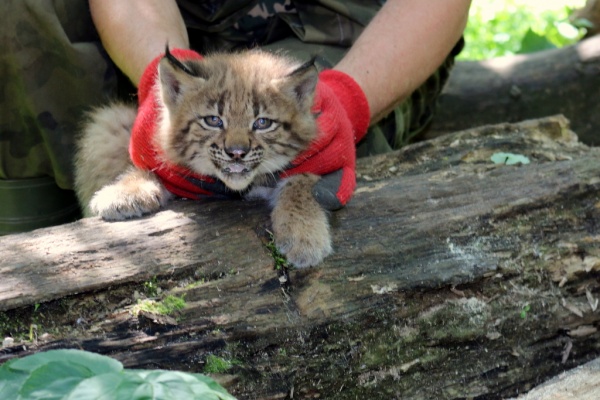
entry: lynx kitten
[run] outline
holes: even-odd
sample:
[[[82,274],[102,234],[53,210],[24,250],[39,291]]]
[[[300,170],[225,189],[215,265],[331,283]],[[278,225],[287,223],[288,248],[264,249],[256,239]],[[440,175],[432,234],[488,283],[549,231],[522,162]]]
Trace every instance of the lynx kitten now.
[[[320,177],[310,174],[295,175],[272,184],[274,179],[317,136],[316,117],[310,111],[319,74],[312,63],[299,65],[286,58],[256,51],[236,54],[218,54],[198,60],[179,61],[169,53],[158,63],[157,95],[159,123],[150,145],[161,157],[162,162],[207,178],[202,184],[211,191],[220,186],[227,191],[252,196],[266,197],[272,206],[272,223],[276,246],[297,268],[319,264],[332,250],[326,212],[312,196],[311,189]],[[106,220],[122,220],[156,212],[174,196],[157,173],[135,167],[131,160],[129,150],[131,131],[137,112],[134,107],[122,104],[113,104],[92,112],[83,130],[76,157],[76,191],[87,216],[97,215]]]

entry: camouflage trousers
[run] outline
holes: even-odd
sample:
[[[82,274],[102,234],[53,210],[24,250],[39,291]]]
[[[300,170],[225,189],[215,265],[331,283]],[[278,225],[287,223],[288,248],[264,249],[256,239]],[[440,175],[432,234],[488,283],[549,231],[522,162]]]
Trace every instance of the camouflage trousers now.
[[[114,70],[103,51],[92,23],[86,0],[7,0],[2,3],[0,27],[0,75],[0,200],[0,234],[27,230],[72,221],[80,215],[76,198],[71,190],[73,181],[72,164],[75,137],[84,110],[104,102],[114,95],[116,87]]]
[[[125,82],[102,48],[92,22],[86,0],[4,0],[2,9],[0,70],[3,76],[0,82],[0,235],[7,222],[26,214],[28,219],[33,209],[50,197],[58,200],[47,203],[56,204],[57,210],[38,210],[33,213],[69,215],[72,219],[76,201],[70,192],[73,186],[73,171],[72,166],[77,129],[86,110],[118,97]],[[317,64],[324,69],[334,66],[380,7],[381,1],[353,0],[292,1],[296,7],[293,13],[269,17],[271,21],[260,38],[253,38],[228,28],[238,16],[235,12],[214,23],[195,18],[184,6],[195,2],[182,0],[179,3],[188,26],[192,47],[200,51],[223,50],[260,45],[269,51],[283,51],[301,60],[307,60],[316,55]],[[453,61],[454,52],[434,75],[409,99],[399,106],[386,118],[372,128],[357,149],[359,156],[386,152],[404,145],[417,135],[431,120],[434,106]],[[59,217],[47,221],[23,225],[20,230],[65,221]],[[237,2],[222,0],[232,10]],[[243,2],[249,7],[257,0],[247,0]],[[22,182],[31,179],[31,185]]]
[[[116,91],[116,79],[113,68],[102,50],[91,20],[86,0],[7,0],[2,4],[2,33],[0,67],[2,78],[0,82],[0,179],[16,179],[52,176],[61,188],[72,189],[72,156],[74,148],[74,140],[83,110],[108,100]]]

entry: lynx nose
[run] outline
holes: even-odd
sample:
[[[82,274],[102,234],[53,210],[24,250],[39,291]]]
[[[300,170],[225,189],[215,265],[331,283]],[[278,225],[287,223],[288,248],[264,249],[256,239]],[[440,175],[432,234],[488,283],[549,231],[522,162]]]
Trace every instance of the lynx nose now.
[[[242,160],[248,152],[250,148],[246,147],[237,146],[235,147],[229,147],[225,149],[225,151],[232,159],[237,160]]]

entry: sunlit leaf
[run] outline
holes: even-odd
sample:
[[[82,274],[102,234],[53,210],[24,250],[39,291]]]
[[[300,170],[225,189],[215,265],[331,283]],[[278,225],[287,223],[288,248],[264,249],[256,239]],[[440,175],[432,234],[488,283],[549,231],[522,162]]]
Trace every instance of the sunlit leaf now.
[[[519,54],[528,53],[544,50],[556,48],[556,46],[549,41],[546,37],[540,35],[533,31],[534,30],[529,29],[525,34],[521,42],[520,48],[518,52]]]
[[[572,24],[576,27],[581,28],[591,29],[594,28],[595,24],[588,19],[584,18],[578,18],[573,21],[572,20]]]
[[[569,23],[565,22],[560,22],[555,24],[557,30],[559,34],[565,38],[570,39],[576,39],[579,35],[579,29],[578,29],[573,25]]]

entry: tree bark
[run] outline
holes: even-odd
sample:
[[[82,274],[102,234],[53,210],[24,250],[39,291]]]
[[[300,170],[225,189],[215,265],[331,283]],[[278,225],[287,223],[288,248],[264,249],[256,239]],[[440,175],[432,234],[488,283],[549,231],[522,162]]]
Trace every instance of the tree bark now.
[[[441,96],[436,117],[426,136],[430,138],[441,134],[488,124],[511,122],[557,114],[564,114],[572,123],[572,127],[582,142],[592,145],[600,145],[600,61],[600,36],[596,36],[569,47],[524,55],[517,55],[483,61],[457,63]]]
[[[520,394],[550,377],[600,356],[598,299],[600,285],[600,150],[579,144],[562,116],[539,120],[477,128],[416,144],[396,152],[358,161],[359,185],[351,204],[331,217],[335,253],[317,268],[285,272],[275,270],[273,256],[267,248],[269,212],[263,204],[243,201],[177,202],[159,214],[139,220],[111,223],[89,218],[69,225],[0,238],[0,306],[6,312],[0,318],[0,332],[17,340],[2,350],[0,361],[51,348],[74,347],[109,355],[134,368],[161,368],[203,372],[211,353],[231,362],[231,368],[217,377],[239,398],[500,399]],[[133,313],[138,299],[148,296],[163,298],[167,295],[184,296],[186,307],[169,318],[147,312]],[[526,165],[493,164],[489,157],[500,152],[524,155],[532,162]]]

